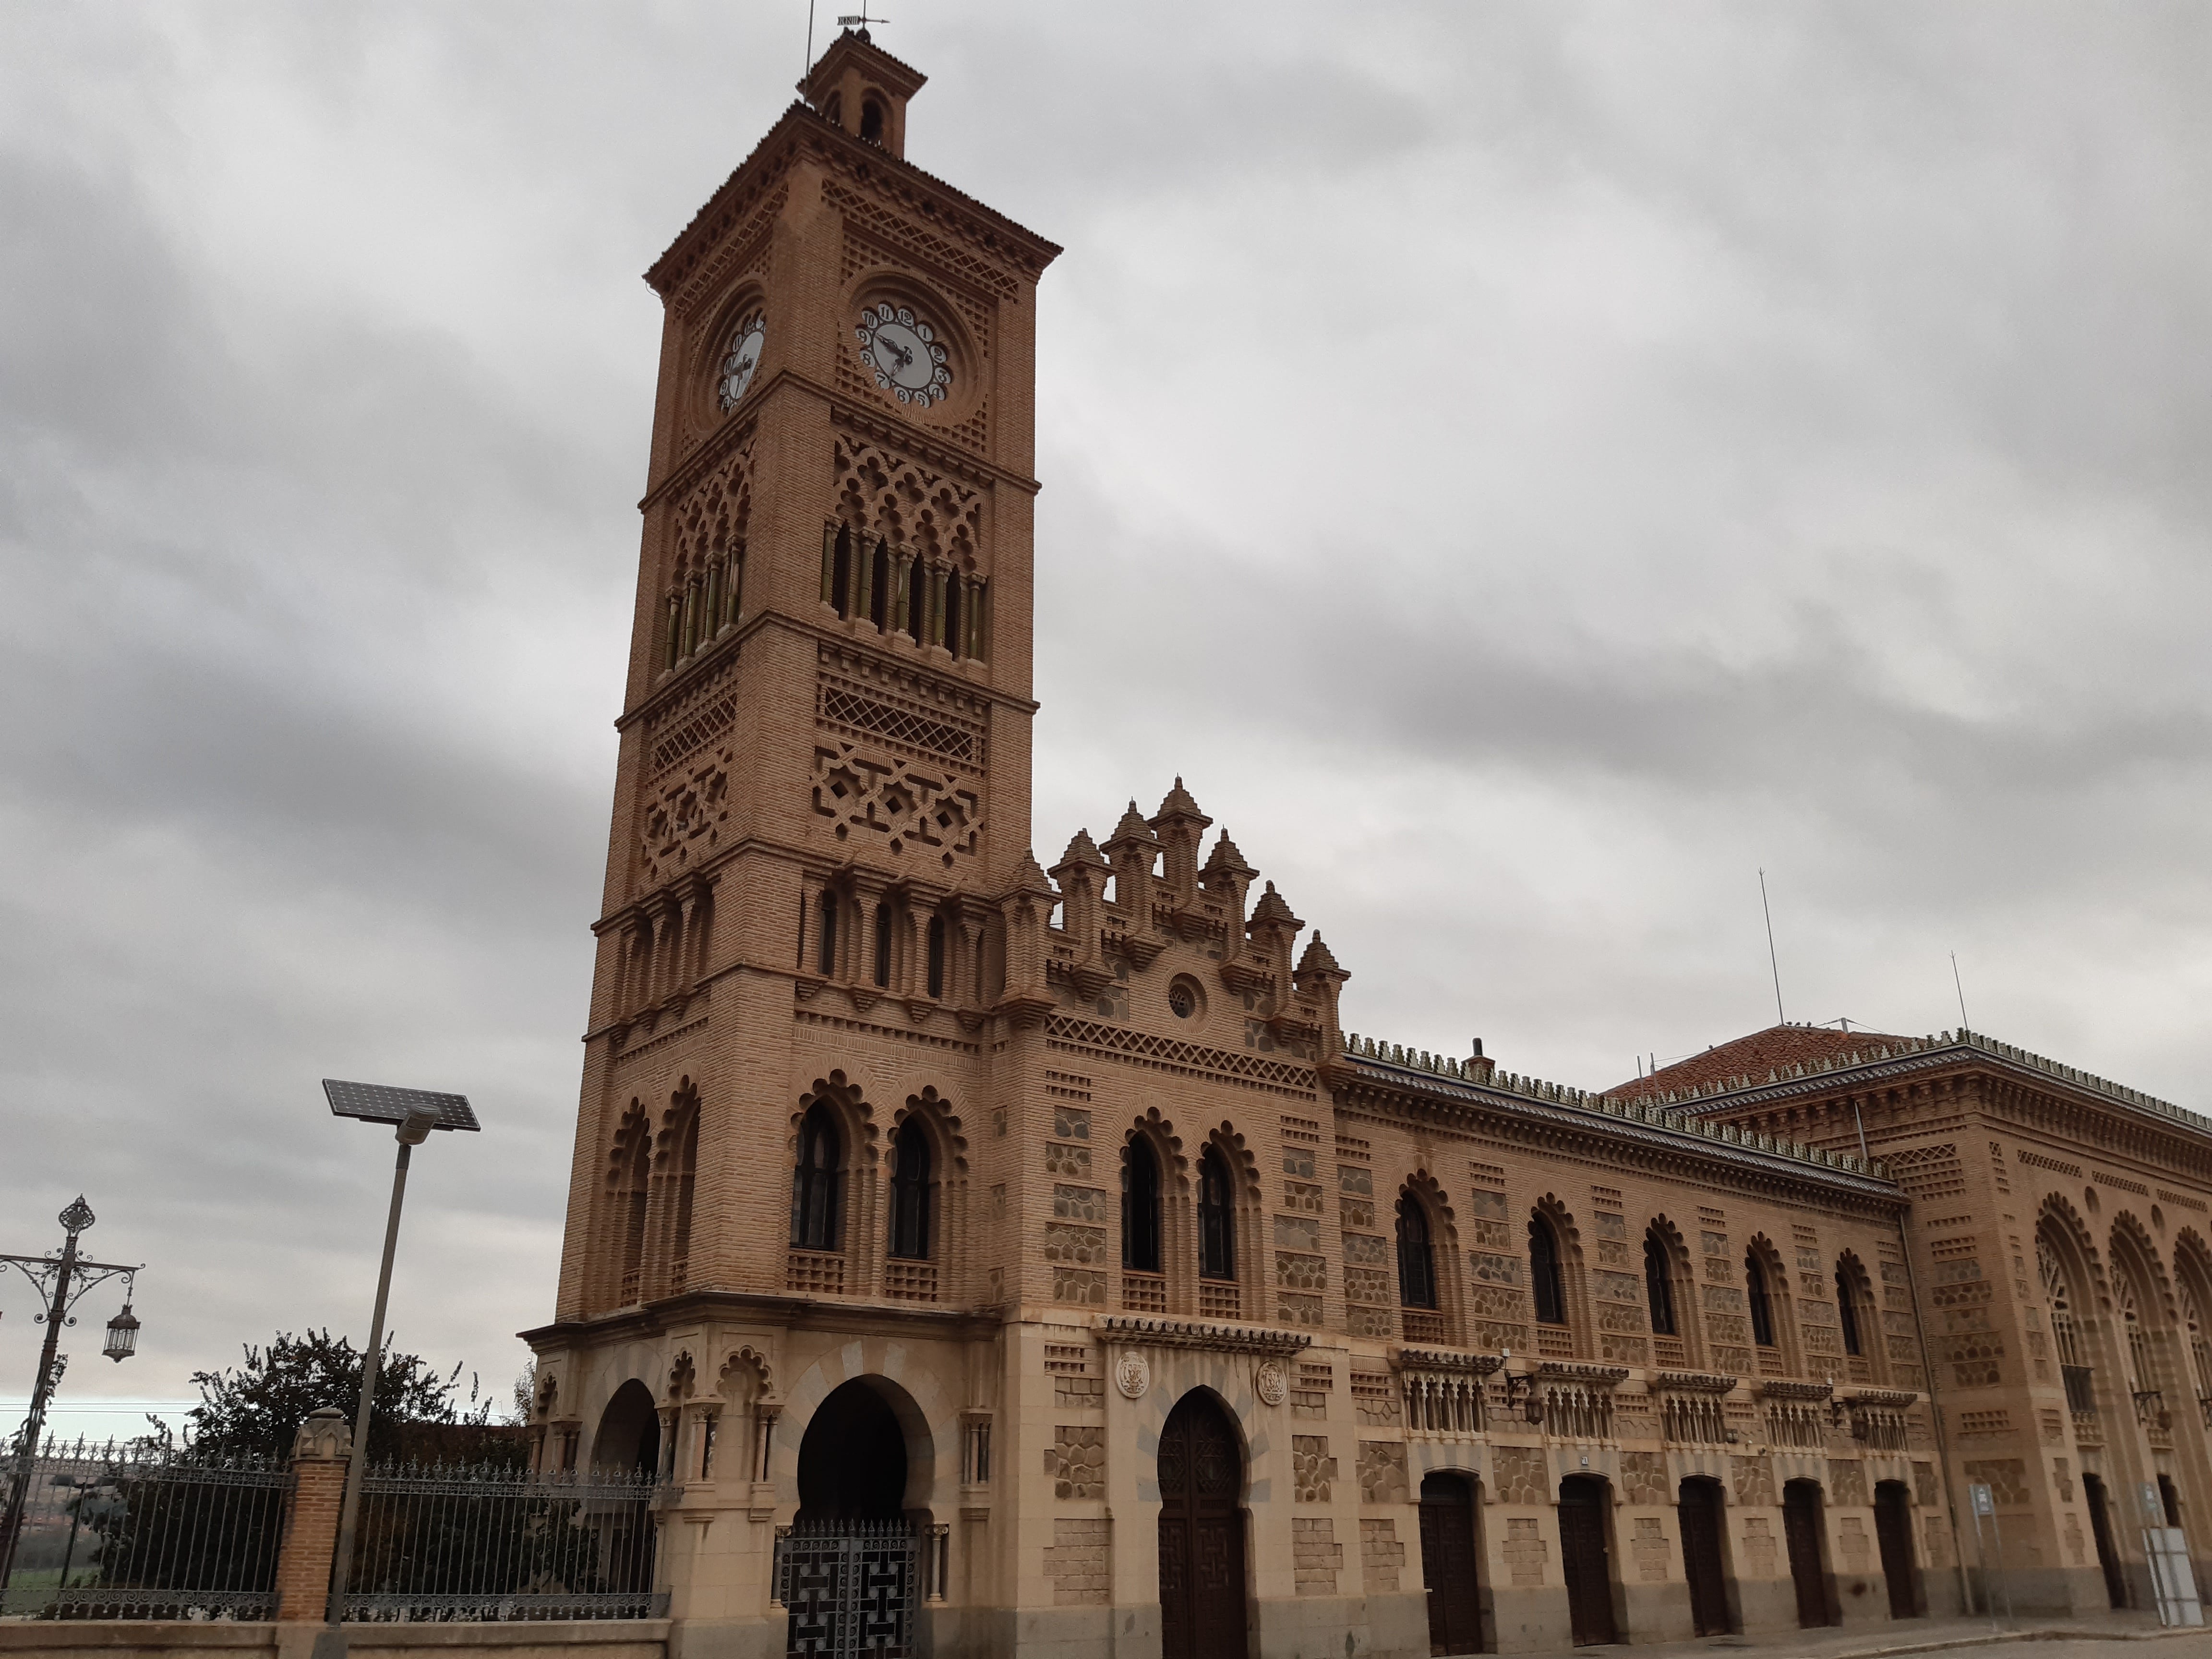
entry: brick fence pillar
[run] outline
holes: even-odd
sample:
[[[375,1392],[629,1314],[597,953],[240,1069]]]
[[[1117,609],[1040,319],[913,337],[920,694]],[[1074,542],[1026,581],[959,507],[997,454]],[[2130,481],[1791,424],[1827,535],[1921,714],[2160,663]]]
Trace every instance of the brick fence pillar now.
[[[292,1461],[296,1482],[286,1517],[276,1573],[278,1621],[321,1621],[325,1618],[346,1474],[351,1450],[351,1431],[340,1407],[325,1407],[310,1413],[297,1431]]]

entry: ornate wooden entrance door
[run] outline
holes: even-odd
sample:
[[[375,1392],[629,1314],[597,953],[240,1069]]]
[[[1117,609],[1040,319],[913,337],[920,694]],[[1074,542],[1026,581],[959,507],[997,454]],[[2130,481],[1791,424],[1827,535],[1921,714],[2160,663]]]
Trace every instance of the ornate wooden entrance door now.
[[[1617,1640],[1606,1540],[1604,1510],[1607,1496],[1605,1483],[1592,1477],[1572,1476],[1561,1482],[1558,1512],[1563,1565],[1569,1598],[1573,1644],[1577,1646],[1610,1644]]]
[[[1917,1570],[1912,1547],[1907,1491],[1902,1482],[1880,1482],[1875,1488],[1875,1516],[1878,1547],[1888,1589],[1890,1615],[1893,1620],[1917,1617]]]
[[[1243,1515],[1238,1504],[1242,1484],[1242,1453],[1235,1431],[1212,1395],[1195,1391],[1180,1401],[1162,1429],[1157,1467],[1162,1502],[1158,1536],[1163,1659],[1240,1659],[1246,1651],[1246,1594]]]
[[[1688,1480],[1680,1485],[1679,1510],[1682,1551],[1695,1631],[1699,1637],[1727,1632],[1730,1629],[1722,1543],[1723,1514],[1721,1489],[1717,1480]]]
[[[1808,1481],[1791,1481],[1785,1486],[1784,1508],[1786,1541],[1801,1628],[1824,1627],[1830,1623],[1822,1564],[1820,1493],[1816,1485]]]
[[[1432,1656],[1472,1654],[1480,1650],[1478,1561],[1474,1541],[1472,1490],[1468,1483],[1457,1476],[1432,1474],[1423,1479],[1420,1497],[1419,1525]]]

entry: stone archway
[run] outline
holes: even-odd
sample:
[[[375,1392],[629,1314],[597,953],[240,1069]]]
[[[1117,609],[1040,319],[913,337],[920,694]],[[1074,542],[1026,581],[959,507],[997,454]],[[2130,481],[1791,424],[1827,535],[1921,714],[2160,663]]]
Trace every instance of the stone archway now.
[[[1163,1659],[1213,1659],[1247,1651],[1247,1589],[1243,1494],[1245,1459],[1237,1428],[1217,1397],[1206,1389],[1194,1389],[1179,1401],[1160,1431],[1158,1469],[1161,1508],[1158,1523],[1159,1583]]]
[[[850,1377],[824,1394],[807,1419],[799,1443],[797,1474],[800,1505],[792,1528],[775,1547],[775,1599],[788,1609],[787,1651],[793,1654],[881,1653],[891,1656],[913,1653],[926,1575],[933,1570],[927,1506],[934,1446],[925,1418],[908,1392],[884,1376],[867,1374]]]
[[[651,1391],[645,1383],[633,1377],[617,1389],[605,1408],[593,1442],[590,1462],[594,1468],[613,1471],[656,1473],[660,1466],[661,1435],[659,1419]]]
[[[831,1391],[816,1409],[802,1438],[798,1463],[799,1509],[794,1522],[801,1527],[846,1522],[894,1522],[904,1519],[912,1454],[904,1431],[888,1399],[866,1378],[854,1378]]]

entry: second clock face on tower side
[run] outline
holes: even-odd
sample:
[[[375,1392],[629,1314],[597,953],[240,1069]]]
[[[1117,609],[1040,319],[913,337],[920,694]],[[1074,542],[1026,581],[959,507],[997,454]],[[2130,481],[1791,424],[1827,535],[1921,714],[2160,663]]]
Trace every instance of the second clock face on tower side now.
[[[720,366],[718,390],[720,408],[727,412],[744,396],[757,368],[765,342],[765,319],[757,313],[739,325],[733,337],[732,347]]]
[[[860,364],[872,373],[878,387],[893,392],[902,404],[934,404],[949,395],[951,379],[948,351],[933,326],[908,307],[880,302],[862,310],[854,331]]]

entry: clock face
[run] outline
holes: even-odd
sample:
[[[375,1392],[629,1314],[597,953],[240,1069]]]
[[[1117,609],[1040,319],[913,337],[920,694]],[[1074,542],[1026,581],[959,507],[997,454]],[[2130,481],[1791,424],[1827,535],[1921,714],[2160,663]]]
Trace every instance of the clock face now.
[[[862,311],[855,330],[860,361],[873,375],[878,387],[894,392],[901,403],[929,405],[941,401],[949,394],[951,378],[945,346],[938,341],[934,329],[910,309],[884,302]]]
[[[765,325],[763,318],[755,315],[738,326],[732,348],[721,364],[719,387],[720,407],[726,411],[734,407],[744,395],[758,366],[765,341]]]

